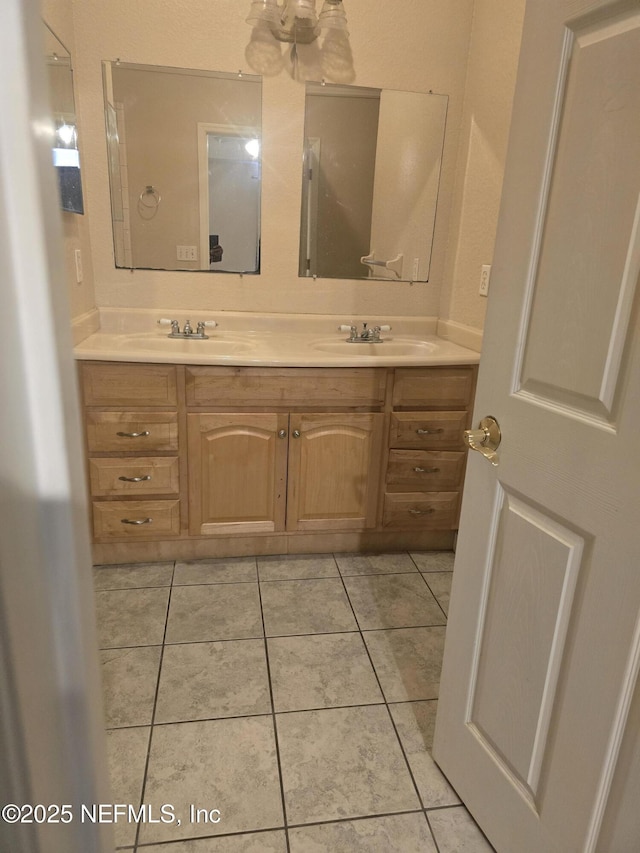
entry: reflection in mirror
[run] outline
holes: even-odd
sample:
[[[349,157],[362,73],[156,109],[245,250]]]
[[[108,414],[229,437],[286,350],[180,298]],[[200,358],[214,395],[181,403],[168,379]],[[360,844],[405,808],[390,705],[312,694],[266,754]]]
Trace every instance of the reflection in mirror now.
[[[63,210],[84,214],[77,132],[77,124],[74,97],[72,64],[70,53],[45,22],[43,27],[45,58],[49,87],[51,112],[54,125],[53,161],[58,177],[61,206]]]
[[[333,278],[428,281],[448,102],[448,96],[357,87],[306,83],[305,127],[299,275]]]
[[[261,128],[261,77],[113,62],[104,62],[105,115],[116,267],[244,273],[260,272]]]

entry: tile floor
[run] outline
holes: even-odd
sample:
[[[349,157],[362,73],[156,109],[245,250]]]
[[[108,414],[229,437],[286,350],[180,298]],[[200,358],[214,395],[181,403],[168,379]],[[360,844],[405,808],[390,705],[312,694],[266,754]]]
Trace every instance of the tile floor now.
[[[266,557],[99,567],[94,570],[113,801],[151,807],[152,821],[116,824],[116,843],[122,849],[160,853],[485,853],[492,850],[430,757],[453,559],[449,551],[393,554]],[[162,822],[161,805],[170,804],[178,821]]]

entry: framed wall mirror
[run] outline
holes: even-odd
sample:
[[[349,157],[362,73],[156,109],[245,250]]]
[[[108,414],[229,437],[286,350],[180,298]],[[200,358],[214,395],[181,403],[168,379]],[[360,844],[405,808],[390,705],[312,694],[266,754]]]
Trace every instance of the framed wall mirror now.
[[[70,53],[53,31],[43,21],[45,60],[49,86],[51,112],[54,126],[54,141],[52,150],[53,162],[57,172],[60,195],[60,203],[63,210],[80,214],[84,213],[83,199],[73,81],[73,72]]]
[[[349,86],[306,83],[305,122],[299,275],[332,278],[428,281],[430,267],[448,102],[448,96]]]
[[[103,61],[106,130],[116,267],[256,274],[260,271],[261,135],[262,78],[255,76]]]

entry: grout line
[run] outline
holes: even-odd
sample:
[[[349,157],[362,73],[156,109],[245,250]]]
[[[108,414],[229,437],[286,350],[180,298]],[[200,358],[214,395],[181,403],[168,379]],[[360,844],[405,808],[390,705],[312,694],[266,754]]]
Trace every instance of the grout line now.
[[[268,833],[269,832],[280,832],[284,830],[285,826],[276,826],[250,830],[244,830],[227,833],[222,833],[206,836],[193,836],[185,838],[181,838],[179,841],[171,840],[148,842],[142,844],[137,847],[138,851],[144,850],[149,847],[154,849],[162,846],[179,844],[180,845],[196,841],[209,841],[218,839],[238,837],[244,837]]]
[[[394,730],[415,790],[422,808],[424,810],[424,803],[421,797],[414,777],[392,716],[386,696],[369,650],[361,630],[360,632],[361,638],[369,661],[372,668],[382,696],[384,700],[384,705],[386,709]],[[357,617],[351,601],[348,596],[348,591],[345,584],[345,592],[357,622]]]
[[[260,609],[264,635],[263,639],[271,707],[271,712],[274,734],[276,753],[277,766],[280,788],[284,824],[285,840],[287,853],[290,853],[290,844],[287,819],[287,812],[281,758],[273,692],[273,687],[265,622],[260,583],[258,581],[258,592],[260,604]]]
[[[355,822],[378,818],[382,818],[406,815],[420,814],[424,814],[424,809],[406,809],[394,812],[386,812],[364,815],[360,815],[342,818],[338,818],[320,821],[314,821],[302,824],[294,824],[290,825],[290,829],[304,828],[314,826],[319,826],[350,822]]]
[[[158,589],[169,589],[172,585],[170,584],[155,584],[139,586],[114,587],[102,588],[94,588],[95,593],[113,592],[120,591],[126,591]]]
[[[169,720],[165,721],[154,721],[153,726],[179,725],[183,723],[208,722],[223,720],[239,719],[270,716],[274,715],[281,716],[289,714],[353,708],[364,708],[383,705],[405,705],[426,702],[438,702],[437,698],[389,701],[383,698],[379,701],[364,703],[356,703],[281,710],[236,714],[220,717],[212,717]],[[147,722],[128,725],[107,727],[106,731],[114,731],[147,727],[152,724]]]
[[[165,622],[156,685],[152,711],[150,728],[146,759],[141,790],[141,797],[140,804],[144,803],[152,744],[156,712],[163,661],[166,635],[167,631],[173,587],[173,579],[175,572],[175,560],[172,569],[171,582],[167,604]],[[135,837],[134,847],[137,851],[142,824],[138,822]]]
[[[422,573],[421,574],[422,578],[439,608],[442,612],[444,616],[445,620],[448,620],[448,616],[441,604],[438,598],[429,585],[428,582]]]
[[[361,638],[381,692],[390,722],[396,735],[397,741],[403,757],[416,794],[419,802],[424,811],[425,805],[418,786],[416,780],[390,708],[373,660],[361,629]],[[424,812],[427,825],[431,834],[436,849],[436,853],[440,853],[439,848],[432,829],[425,812]],[[343,578],[343,585],[357,622],[357,617],[354,609],[348,594],[348,590]]]

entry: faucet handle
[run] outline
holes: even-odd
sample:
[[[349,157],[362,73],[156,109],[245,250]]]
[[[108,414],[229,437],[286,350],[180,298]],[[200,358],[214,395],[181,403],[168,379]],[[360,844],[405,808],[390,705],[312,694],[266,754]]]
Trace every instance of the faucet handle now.
[[[179,325],[178,321],[174,319],[161,318],[156,322],[160,326],[171,326],[171,335],[179,335],[180,333]]]
[[[377,327],[380,332],[387,332],[392,330],[391,326],[387,324],[388,325],[382,325]]]
[[[198,324],[199,325],[200,325],[204,328],[214,328],[218,326],[218,323],[214,320],[207,320],[209,321],[204,321]]]
[[[345,332],[349,332],[350,336],[349,340],[354,341],[357,339],[357,326],[354,324],[349,325],[343,324],[338,327],[339,331]]]

